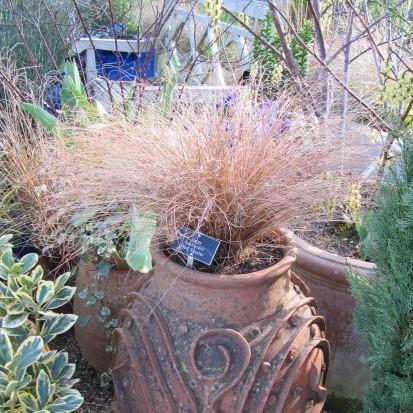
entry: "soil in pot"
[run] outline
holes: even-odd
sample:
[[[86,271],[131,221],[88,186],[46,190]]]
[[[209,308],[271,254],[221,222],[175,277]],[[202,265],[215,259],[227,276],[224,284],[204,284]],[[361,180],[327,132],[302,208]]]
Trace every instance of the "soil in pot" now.
[[[294,232],[295,234],[308,243],[321,249],[344,257],[348,257],[358,259],[362,259],[360,253],[361,241],[359,235],[355,229],[354,225],[350,225],[340,222],[315,222],[298,228]]]
[[[314,222],[294,228],[294,233],[309,244],[331,253],[341,256],[369,262],[369,260],[361,250],[361,241],[355,226],[351,221],[351,216],[347,213],[342,212],[343,219],[319,222]],[[374,200],[378,185],[378,180],[372,178],[362,183],[360,189],[360,208],[361,214],[365,211],[373,208],[374,204]],[[343,212],[346,207],[342,207]]]
[[[214,260],[210,267],[198,261],[194,261],[193,268],[198,271],[214,274],[220,274],[224,273],[235,274],[244,274],[262,270],[277,264],[284,257],[283,247],[273,242],[263,242],[255,248],[251,250],[251,253],[245,258],[235,265],[225,265],[226,262]],[[174,251],[166,247],[163,252],[169,259],[178,264],[184,266],[186,265],[187,258],[181,254]]]

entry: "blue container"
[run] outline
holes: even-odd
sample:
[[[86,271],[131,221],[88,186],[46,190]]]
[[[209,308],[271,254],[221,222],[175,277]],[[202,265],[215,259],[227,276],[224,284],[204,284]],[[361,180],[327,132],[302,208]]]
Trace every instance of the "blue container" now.
[[[98,76],[106,78],[112,81],[132,81],[136,79],[149,80],[155,76],[155,49],[151,49],[150,51],[137,53],[116,52],[112,51],[96,50],[96,64]]]

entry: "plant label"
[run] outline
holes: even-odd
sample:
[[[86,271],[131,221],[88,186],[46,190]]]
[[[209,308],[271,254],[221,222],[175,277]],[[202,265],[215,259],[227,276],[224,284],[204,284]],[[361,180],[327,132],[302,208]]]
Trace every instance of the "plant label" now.
[[[212,262],[220,245],[220,241],[214,238],[199,232],[194,231],[186,227],[181,227],[179,230],[179,234],[176,240],[171,244],[170,248],[175,251],[180,253],[188,257],[188,263],[192,264],[193,260],[201,262],[209,266]]]

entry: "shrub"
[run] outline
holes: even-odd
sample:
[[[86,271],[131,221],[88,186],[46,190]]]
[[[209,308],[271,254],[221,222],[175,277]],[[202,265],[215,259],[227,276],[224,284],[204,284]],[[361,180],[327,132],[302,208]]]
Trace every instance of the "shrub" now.
[[[364,245],[369,255],[377,265],[375,277],[369,279],[355,275],[351,277],[352,290],[357,302],[356,319],[360,330],[369,346],[365,360],[371,372],[371,381],[364,404],[364,413],[381,413],[385,412],[406,413],[413,411],[413,200],[413,135],[411,131],[405,131],[401,134],[402,158],[392,166],[386,175],[377,198],[375,208],[366,218],[368,236]]]
[[[72,297],[76,288],[66,286],[70,273],[63,274],[54,281],[43,279],[43,271],[41,266],[36,266],[38,258],[36,254],[28,254],[16,263],[12,253],[11,236],[1,236],[0,241],[0,395],[0,410],[5,413],[30,412],[41,412],[60,413],[74,411],[79,408],[83,400],[78,391],[72,388],[76,381],[72,379],[76,366],[68,362],[68,353],[49,350],[47,346],[56,336],[65,332],[71,328],[77,319],[75,315],[61,314],[52,311],[66,304]]]

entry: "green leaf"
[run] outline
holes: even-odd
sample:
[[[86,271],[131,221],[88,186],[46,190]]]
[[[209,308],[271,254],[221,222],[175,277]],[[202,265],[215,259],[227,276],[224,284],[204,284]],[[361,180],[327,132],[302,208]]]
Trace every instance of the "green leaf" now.
[[[10,249],[14,246],[9,242],[13,237],[13,235],[9,234],[4,235],[0,236],[0,252],[2,252],[6,250],[6,249]]]
[[[5,396],[11,398],[12,393],[13,393],[16,391],[18,383],[16,380],[10,380],[7,384],[6,389],[4,390]]]
[[[20,102],[20,106],[27,112],[46,129],[50,132],[52,132],[57,128],[58,121],[55,117],[41,107],[25,102]]]
[[[103,300],[104,296],[104,292],[102,291],[97,291],[95,294],[96,299],[99,300]]]
[[[55,290],[55,286],[53,281],[48,281],[42,280],[39,284],[36,293],[36,298],[37,302],[41,305],[47,302],[54,296]]]
[[[96,267],[97,273],[97,278],[100,279],[107,277],[114,265],[110,263],[102,261],[98,263]]]
[[[152,256],[150,250],[150,243],[156,227],[156,221],[155,214],[150,211],[139,213],[135,207],[133,207],[131,221],[131,227],[130,234],[126,256],[126,260],[129,266],[134,270],[143,273],[149,272],[152,268]]]
[[[42,326],[41,333],[40,333],[45,343],[49,343],[52,340],[58,335],[63,333],[67,331],[74,325],[77,320],[78,316],[71,314],[53,314],[52,316],[48,316]]]
[[[19,262],[20,263],[16,263],[12,266],[11,271],[12,273],[16,275],[17,274],[21,274],[23,269],[23,264]]]
[[[20,260],[21,265],[22,263],[23,265],[23,269],[21,270],[25,273],[29,272],[30,270],[34,268],[38,261],[38,255],[34,253],[31,253],[26,255]]]
[[[79,409],[83,402],[83,398],[78,391],[77,394],[68,395],[60,398],[56,399],[53,403],[49,404],[48,409],[53,413],[63,413],[75,411]]]
[[[43,345],[43,341],[41,337],[37,336],[27,337],[23,342],[18,348],[16,352],[13,360],[13,364],[15,365],[17,370],[24,369],[31,365],[35,362],[41,357],[42,353]]]
[[[18,302],[29,308],[35,308],[38,306],[37,305],[31,296],[24,291],[23,289],[19,289],[18,291],[14,293],[14,296]]]
[[[17,314],[7,314],[7,316],[3,319],[2,326],[9,329],[16,328],[21,326],[27,321],[29,314],[30,313],[19,313]]]
[[[3,366],[7,363],[11,361],[13,357],[13,350],[11,342],[6,331],[2,329],[0,329],[0,365]]]
[[[34,283],[32,277],[26,274],[23,274],[19,276],[18,281],[27,291],[31,291],[34,285]]]
[[[101,308],[100,315],[104,321],[111,313],[111,311],[108,307],[104,306]]]
[[[14,259],[13,258],[13,254],[11,249],[8,249],[3,253],[2,258],[2,262],[8,269],[12,269],[12,268],[15,263]]]
[[[19,392],[18,395],[19,402],[27,409],[25,410],[33,411],[37,411],[39,407],[36,399],[31,393],[25,392]]]
[[[40,370],[36,380],[36,390],[37,398],[39,406],[41,409],[46,407],[50,398],[53,395],[52,392],[50,380],[48,376],[44,370]]]
[[[30,274],[30,275],[33,281],[33,284],[36,285],[42,280],[44,273],[43,269],[40,265],[36,266]]]
[[[64,287],[71,275],[71,273],[70,272],[66,272],[58,277],[55,281],[55,290],[57,291]]]
[[[97,300],[98,299],[94,296],[91,296],[86,302],[86,306],[92,306],[96,304]]]
[[[92,318],[92,316],[90,315],[88,315],[79,320],[79,325],[84,328],[87,327],[87,326]]]
[[[52,378],[55,379],[61,373],[63,369],[68,363],[68,354],[64,352],[63,353],[59,353],[56,357],[53,362],[53,365],[51,369]]]
[[[75,364],[71,363],[65,366],[56,378],[56,380],[62,381],[66,381],[70,380],[73,376],[75,372],[76,368]]]
[[[71,300],[77,288],[73,287],[66,286],[62,288],[61,288],[59,292],[56,294],[52,300],[48,302],[47,306],[46,306],[48,310],[59,308]]]
[[[83,300],[86,299],[87,296],[89,291],[89,288],[85,287],[87,288],[85,288],[77,294],[79,298]]]

